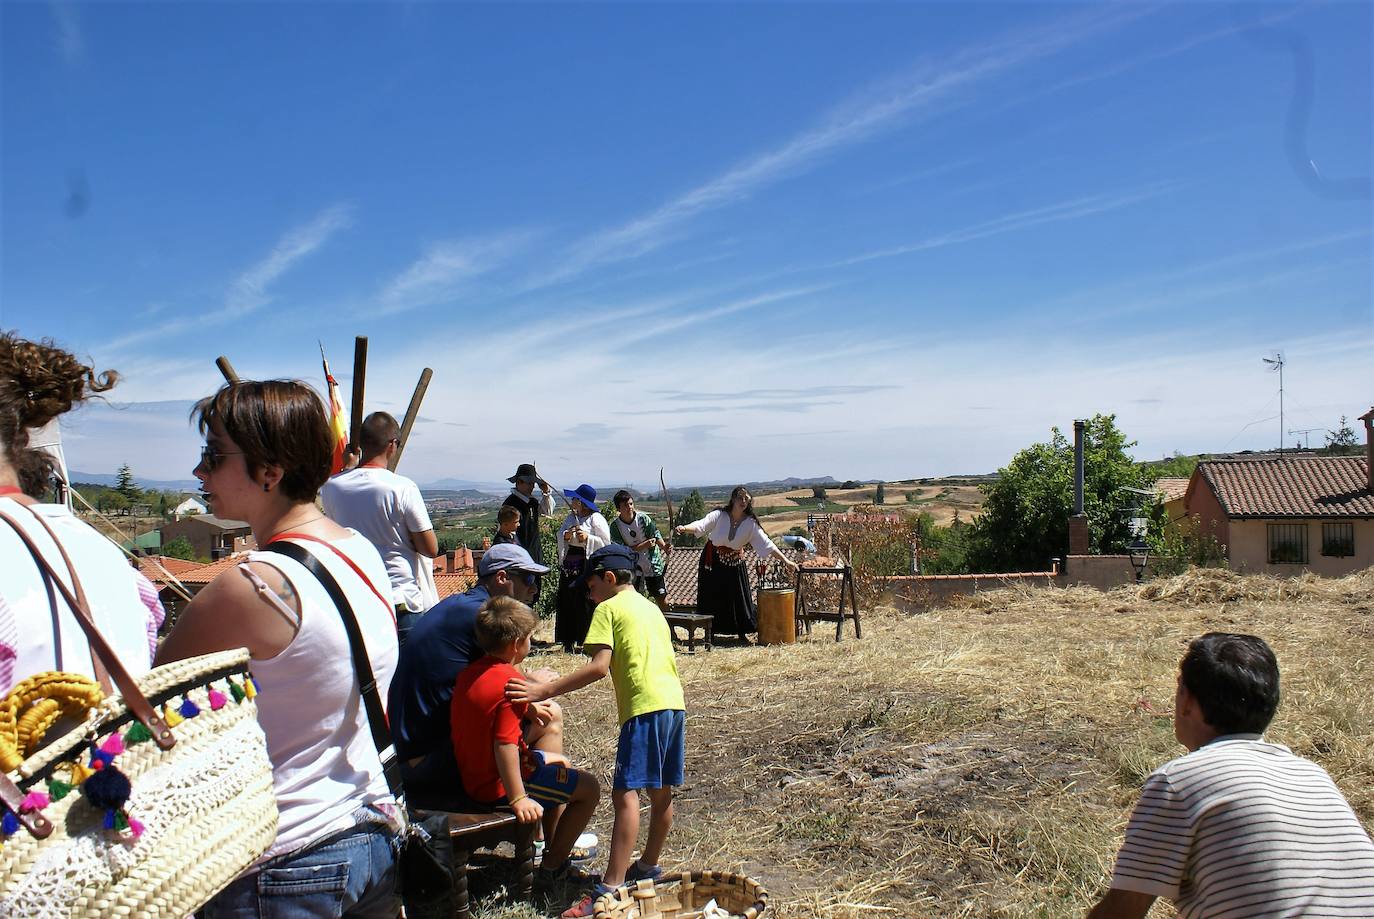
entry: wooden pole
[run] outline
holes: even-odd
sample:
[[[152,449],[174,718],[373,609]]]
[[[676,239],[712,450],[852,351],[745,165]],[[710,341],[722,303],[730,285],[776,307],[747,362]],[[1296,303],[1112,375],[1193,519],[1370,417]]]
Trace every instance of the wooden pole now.
[[[364,396],[368,341],[367,336],[356,336],[353,368],[350,432],[349,451],[360,450],[360,438],[362,422],[364,417]]]
[[[227,382],[232,383],[237,383],[241,380],[226,355],[217,357],[215,363]]]
[[[389,465],[390,471],[395,471],[406,446],[422,402],[433,375],[432,368],[425,367],[421,373],[404,418],[400,431],[398,448]]]

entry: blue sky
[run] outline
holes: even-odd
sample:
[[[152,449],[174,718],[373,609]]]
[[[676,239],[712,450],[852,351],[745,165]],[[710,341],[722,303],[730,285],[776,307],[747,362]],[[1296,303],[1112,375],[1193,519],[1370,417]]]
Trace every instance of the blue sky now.
[[[1144,457],[1276,446],[1277,382],[1260,360],[1277,348],[1287,354],[1285,428],[1329,428],[1368,409],[1374,393],[1374,261],[1371,257],[1371,8],[1369,4],[869,4],[11,3],[1,5],[0,325],[56,340],[125,375],[111,402],[74,412],[63,431],[71,467],[104,473],[127,461],[145,478],[187,478],[199,444],[186,409],[220,382],[212,359],[226,353],[243,376],[320,378],[316,339],[323,340],[347,396],[353,334],[370,336],[368,406],[402,414],[421,366],[436,374],[402,469],[420,481],[500,478],[528,459],[558,484],[671,481],[717,482],[815,474],[870,478],[988,471],[1072,418],[1113,411]]]

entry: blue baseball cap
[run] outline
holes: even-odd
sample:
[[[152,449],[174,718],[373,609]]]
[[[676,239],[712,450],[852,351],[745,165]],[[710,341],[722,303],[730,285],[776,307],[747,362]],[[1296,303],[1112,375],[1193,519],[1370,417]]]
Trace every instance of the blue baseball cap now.
[[[512,568],[540,575],[548,573],[550,569],[546,566],[536,563],[525,549],[518,544],[498,544],[485,551],[478,563],[478,578],[484,578],[497,571]]]
[[[620,544],[611,544],[595,551],[587,560],[579,577],[574,583],[575,587],[585,586],[591,576],[602,572],[620,570],[633,571],[637,564],[637,553],[628,547]]]

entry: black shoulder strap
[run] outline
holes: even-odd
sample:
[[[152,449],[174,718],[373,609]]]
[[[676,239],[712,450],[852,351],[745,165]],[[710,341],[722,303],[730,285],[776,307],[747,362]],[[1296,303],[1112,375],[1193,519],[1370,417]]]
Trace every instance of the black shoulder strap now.
[[[288,540],[279,540],[262,547],[262,550],[278,553],[294,560],[316,577],[333,602],[340,615],[348,637],[353,664],[367,716],[373,740],[383,767],[384,775],[391,793],[399,799],[404,794],[399,772],[399,761],[395,754],[385,710],[380,699],[375,678],[356,616],[344,592],[331,572],[306,547]]]

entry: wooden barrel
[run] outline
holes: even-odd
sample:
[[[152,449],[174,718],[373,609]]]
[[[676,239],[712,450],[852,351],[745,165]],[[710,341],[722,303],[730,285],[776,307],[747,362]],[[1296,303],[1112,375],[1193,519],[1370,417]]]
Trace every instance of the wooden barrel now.
[[[794,643],[796,639],[795,618],[795,590],[790,589],[764,589],[759,591],[757,607],[758,631],[758,642],[763,645]]]

